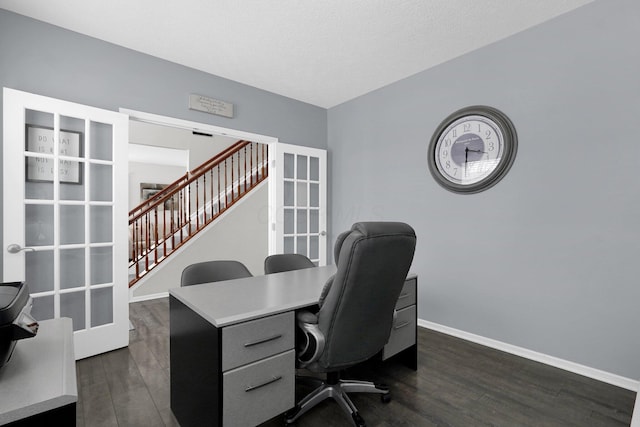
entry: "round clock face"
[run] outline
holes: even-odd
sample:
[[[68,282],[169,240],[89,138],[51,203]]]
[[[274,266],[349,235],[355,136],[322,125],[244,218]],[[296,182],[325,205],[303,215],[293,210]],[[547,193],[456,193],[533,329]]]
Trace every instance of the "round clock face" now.
[[[500,112],[490,107],[477,106],[465,108],[454,113],[442,122],[434,134],[429,147],[429,164],[432,175],[440,185],[452,191],[462,193],[475,193],[490,187],[506,174],[514,159],[517,145],[515,130],[509,119]]]

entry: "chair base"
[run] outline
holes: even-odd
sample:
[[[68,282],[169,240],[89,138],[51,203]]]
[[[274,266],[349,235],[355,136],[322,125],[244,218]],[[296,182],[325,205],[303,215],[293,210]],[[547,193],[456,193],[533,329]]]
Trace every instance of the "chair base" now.
[[[381,394],[381,400],[387,404],[390,400],[390,396],[388,387],[382,384],[377,384],[372,382],[351,380],[340,380],[337,373],[328,373],[326,381],[320,381],[321,385],[303,399],[290,411],[285,415],[285,424],[293,424],[298,418],[321,402],[328,398],[333,398],[344,411],[349,415],[356,426],[363,427],[365,423],[354,404],[346,393],[372,393]]]

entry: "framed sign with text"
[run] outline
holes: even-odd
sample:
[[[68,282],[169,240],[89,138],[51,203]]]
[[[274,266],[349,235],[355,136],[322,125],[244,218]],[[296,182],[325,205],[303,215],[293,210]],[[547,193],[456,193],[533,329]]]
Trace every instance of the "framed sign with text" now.
[[[52,182],[54,178],[54,159],[50,156],[54,155],[54,130],[50,128],[31,125],[26,125],[26,151],[32,155],[26,157],[26,180],[36,182]],[[80,161],[75,161],[69,158],[78,158],[82,156],[82,132],[60,130],[58,155],[65,158],[60,158],[58,162],[58,177],[60,183],[82,184],[82,165]],[[37,154],[44,154],[48,157],[41,157]]]

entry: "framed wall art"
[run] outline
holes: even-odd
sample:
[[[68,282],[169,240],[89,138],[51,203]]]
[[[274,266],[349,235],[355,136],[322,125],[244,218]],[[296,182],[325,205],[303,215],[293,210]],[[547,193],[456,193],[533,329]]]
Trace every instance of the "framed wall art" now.
[[[26,125],[26,152],[33,154],[26,157],[26,180],[37,182],[52,182],[54,178],[54,160],[51,156],[54,152],[54,132],[52,128],[30,125]],[[60,130],[59,149],[58,155],[65,157],[58,160],[58,177],[60,183],[82,184],[82,162],[70,159],[82,157],[83,133],[65,130]],[[47,156],[38,156],[39,153]]]

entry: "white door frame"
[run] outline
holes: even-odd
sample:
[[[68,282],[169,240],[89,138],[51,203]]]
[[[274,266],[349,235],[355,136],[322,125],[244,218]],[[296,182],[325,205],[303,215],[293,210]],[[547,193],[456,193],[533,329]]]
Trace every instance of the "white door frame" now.
[[[130,119],[147,123],[196,131],[224,136],[266,144],[278,142],[278,138],[264,135],[258,134],[207,124],[165,116],[128,109],[120,108],[120,112],[128,115]]]
[[[172,127],[212,134],[219,135],[236,139],[256,142],[266,144],[270,147],[273,144],[278,143],[278,138],[270,136],[263,135],[197,122],[133,110],[120,108],[120,112],[128,115],[130,120],[140,121],[146,123]],[[268,226],[276,220],[272,217],[274,210],[269,207],[269,218],[268,223],[264,226]],[[271,247],[273,238],[272,233],[268,233],[269,247]],[[270,151],[267,158],[270,164],[273,155]],[[130,300],[134,298],[130,289]]]

